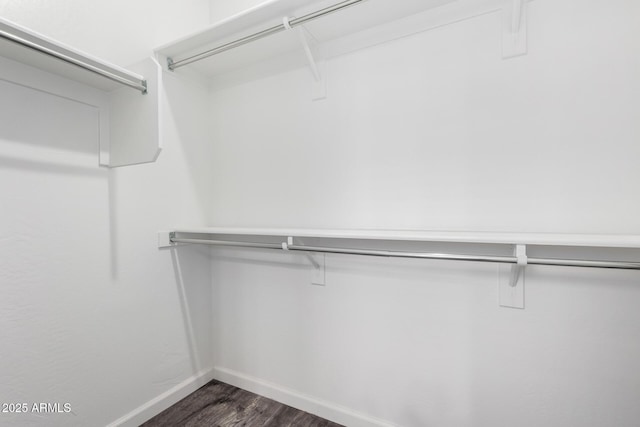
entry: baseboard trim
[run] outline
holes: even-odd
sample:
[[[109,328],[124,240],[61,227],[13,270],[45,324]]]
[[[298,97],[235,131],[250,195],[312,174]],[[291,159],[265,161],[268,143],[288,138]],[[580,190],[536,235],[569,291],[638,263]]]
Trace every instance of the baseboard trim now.
[[[151,400],[111,423],[106,427],[136,427],[179,401],[214,379],[214,369],[209,369],[198,373],[173,387],[164,393]]]
[[[384,420],[368,416],[330,402],[324,401],[288,388],[222,367],[214,367],[213,372],[214,379],[266,397],[295,408],[321,417],[345,426],[354,427],[399,427],[394,424]]]

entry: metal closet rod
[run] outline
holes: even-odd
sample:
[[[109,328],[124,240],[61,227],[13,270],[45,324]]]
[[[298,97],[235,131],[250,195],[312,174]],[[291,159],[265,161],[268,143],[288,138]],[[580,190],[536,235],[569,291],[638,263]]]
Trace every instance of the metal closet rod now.
[[[30,49],[34,50],[83,69],[124,85],[138,90],[145,94],[147,91],[147,82],[143,79],[138,79],[133,77],[127,78],[118,74],[112,69],[106,66],[99,67],[83,60],[81,56],[66,52],[59,51],[25,38],[19,35],[4,30],[0,30],[0,37]]]
[[[169,70],[174,70],[181,67],[249,43],[286,30],[288,29],[283,23],[244,37],[239,39],[177,61],[175,61],[170,57],[167,61]],[[289,26],[292,28],[306,23],[362,2],[367,0],[347,0],[317,11],[310,13],[299,18],[289,19]]]
[[[265,243],[199,239],[178,238],[170,237],[171,243],[178,243],[201,244],[219,246],[262,248],[309,252],[330,253],[388,257],[468,261],[513,264],[518,264],[518,258],[514,256],[469,255],[461,254],[433,253],[376,250],[343,248],[336,248],[316,246],[294,245],[284,243]],[[610,261],[564,259],[527,257],[527,265],[534,265],[563,266],[578,267],[599,268],[633,270],[640,270],[640,262]]]

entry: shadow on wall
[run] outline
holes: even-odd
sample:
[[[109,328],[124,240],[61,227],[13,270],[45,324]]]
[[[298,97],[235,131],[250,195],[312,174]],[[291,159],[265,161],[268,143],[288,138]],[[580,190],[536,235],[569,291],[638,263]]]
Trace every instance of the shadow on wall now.
[[[163,106],[165,140],[177,146],[167,146],[164,150],[179,149],[180,161],[185,163],[185,167],[177,169],[172,169],[171,174],[165,175],[164,188],[168,191],[180,182],[180,174],[187,174],[188,187],[196,193],[195,204],[191,211],[201,213],[199,219],[195,219],[189,214],[188,222],[193,223],[209,217],[210,184],[212,179],[211,159],[213,155],[211,136],[208,116],[210,97],[210,90],[204,83],[200,84],[197,80],[180,78],[172,73],[164,73],[163,84],[165,99]],[[179,203],[181,196],[184,192],[185,185],[184,184],[174,193],[173,203]],[[185,203],[194,203],[190,197],[181,201]],[[167,123],[174,124],[167,127]]]
[[[210,306],[211,299],[210,280],[205,280],[202,276],[202,269],[203,261],[208,261],[210,256],[207,247],[187,247],[171,248],[170,250],[177,289],[179,296],[189,353],[192,371],[195,375],[209,366],[209,357],[212,345],[209,332],[211,323],[210,315],[211,311]],[[204,314],[209,317],[206,322],[201,321]]]
[[[94,107],[17,84],[0,80],[0,165],[0,172],[5,183],[16,189],[22,186],[24,191],[29,191],[29,184],[35,187],[33,197],[48,197],[53,195],[41,193],[43,180],[52,181],[51,175],[64,176],[103,181],[108,188],[108,218],[111,271],[112,279],[117,277],[116,234],[116,183],[114,171],[98,167],[99,133],[99,111]],[[1,192],[6,201],[14,192],[9,188],[0,187]],[[61,204],[75,203],[72,199],[57,200]],[[74,181],[74,185],[83,186],[82,181]],[[28,179],[24,176],[20,172],[29,172]],[[59,185],[67,185],[61,181]]]
[[[102,168],[73,165],[59,164],[42,161],[21,158],[17,157],[5,156],[0,154],[0,169],[10,169],[21,170],[40,173],[58,174],[78,176],[82,176],[90,178],[106,179],[108,175],[108,170]]]
[[[97,154],[98,145],[97,132],[99,121],[99,113],[96,108],[81,103],[16,84],[0,80],[0,92],[3,96],[0,100],[0,114],[2,126],[0,126],[0,140],[13,141],[52,149],[77,152],[88,154]]]

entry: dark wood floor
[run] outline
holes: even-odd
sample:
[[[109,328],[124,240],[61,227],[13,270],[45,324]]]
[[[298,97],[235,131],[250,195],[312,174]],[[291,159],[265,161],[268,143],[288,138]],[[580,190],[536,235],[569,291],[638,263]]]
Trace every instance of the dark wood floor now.
[[[214,380],[148,421],[141,426],[146,427],[170,426],[181,427],[186,426],[193,427],[207,426],[212,427],[342,427],[340,425],[249,392]]]

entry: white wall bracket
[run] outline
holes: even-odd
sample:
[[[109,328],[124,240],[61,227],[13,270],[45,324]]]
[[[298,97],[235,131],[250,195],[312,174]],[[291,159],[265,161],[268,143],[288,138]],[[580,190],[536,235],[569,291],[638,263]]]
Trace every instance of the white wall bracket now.
[[[526,245],[516,245],[515,250],[515,255],[517,259],[517,263],[511,266],[499,265],[498,283],[499,305],[505,307],[524,309],[524,298],[525,268],[528,263],[528,258],[526,252]]]
[[[290,18],[284,16],[283,25],[289,30],[293,30],[297,32],[301,44],[310,69],[313,77],[312,88],[312,100],[318,100],[325,99],[327,95],[326,92],[326,62],[320,52],[317,41],[313,36],[303,25],[293,28],[290,25]]]
[[[325,253],[315,253],[313,254],[307,254],[310,261],[313,267],[311,283],[314,285],[324,286],[326,284],[325,267]]]
[[[303,252],[303,253],[309,261],[313,269],[312,273],[311,284],[323,286],[326,284],[325,275],[325,253],[315,253]],[[289,250],[289,246],[294,244],[294,238],[290,236],[291,237],[287,237],[287,241],[282,243],[283,250]]]
[[[175,232],[163,231],[161,231],[157,233],[158,241],[158,248],[166,248],[175,246],[175,244],[171,242],[171,238],[175,236]]]
[[[527,13],[527,8],[528,0],[504,0],[504,4],[502,12],[502,54],[504,59],[525,55],[527,52],[527,28],[528,24]]]
[[[309,253],[305,253],[305,255],[315,270],[320,269],[320,263],[315,259],[313,254]]]

